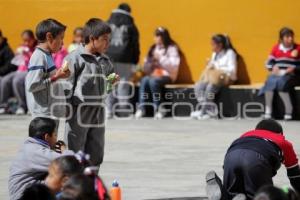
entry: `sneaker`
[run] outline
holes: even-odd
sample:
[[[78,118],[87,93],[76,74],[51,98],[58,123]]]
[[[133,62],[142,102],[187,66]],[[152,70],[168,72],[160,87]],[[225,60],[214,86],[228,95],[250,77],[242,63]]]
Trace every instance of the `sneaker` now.
[[[272,119],[272,118],[271,114],[267,114],[267,113],[263,115],[263,119]]]
[[[211,171],[206,174],[206,192],[208,199],[209,200],[221,200],[222,196],[222,188],[223,188],[221,179],[218,176],[215,171]]]
[[[159,111],[155,113],[154,118],[157,119],[161,119],[165,117],[166,113],[161,111]]]
[[[290,114],[285,114],[284,116],[284,120],[288,121],[291,120],[292,120],[292,115]]]
[[[203,113],[200,109],[199,111],[195,111],[191,112],[190,117],[197,119],[199,117],[203,115]]]
[[[142,118],[143,116],[144,118],[145,112],[143,110],[139,109],[138,109],[135,114],[135,118],[138,119]]]
[[[197,119],[200,120],[206,120],[213,119],[217,119],[217,117],[216,116],[212,116],[208,114],[203,114],[205,115],[198,116]]]
[[[232,200],[246,200],[247,198],[245,194],[239,193],[241,194],[237,194]]]
[[[0,114],[6,114],[6,109],[4,108],[0,108]]]
[[[106,112],[106,119],[112,119],[113,117],[113,116],[112,112]]]
[[[26,111],[21,107],[19,107],[15,113],[17,115],[25,115],[26,113]]]

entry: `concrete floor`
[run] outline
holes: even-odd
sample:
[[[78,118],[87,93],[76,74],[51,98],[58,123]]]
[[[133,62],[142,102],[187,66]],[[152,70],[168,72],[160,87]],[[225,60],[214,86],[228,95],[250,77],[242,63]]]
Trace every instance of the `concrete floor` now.
[[[114,179],[118,179],[123,191],[123,200],[130,200],[155,199],[178,197],[195,197],[204,196],[205,192],[204,188],[205,184],[204,178],[206,173],[210,170],[215,170],[222,176],[222,163],[225,152],[230,143],[242,133],[253,128],[258,121],[256,120],[210,120],[206,121],[186,120],[176,120],[170,119],[158,120],[147,119],[126,121],[124,120],[110,120],[107,125],[106,138],[106,151],[104,163],[101,169],[101,176],[109,187]],[[27,135],[28,125],[30,121],[30,117],[26,116],[15,116],[5,115],[0,117],[0,200],[8,199],[7,184],[9,166],[23,140]],[[282,122],[286,133],[287,138],[293,141],[296,151],[300,152],[300,122]],[[290,181],[286,178],[283,166],[274,180],[275,184],[279,186],[288,185]],[[62,138],[62,129],[60,129],[60,137]]]

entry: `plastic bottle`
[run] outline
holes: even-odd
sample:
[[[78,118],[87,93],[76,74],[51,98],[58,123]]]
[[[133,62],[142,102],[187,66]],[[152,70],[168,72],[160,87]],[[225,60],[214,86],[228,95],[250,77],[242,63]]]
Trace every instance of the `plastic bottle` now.
[[[121,200],[121,187],[120,189],[119,184],[115,179],[112,184],[112,187],[110,191],[111,200]]]

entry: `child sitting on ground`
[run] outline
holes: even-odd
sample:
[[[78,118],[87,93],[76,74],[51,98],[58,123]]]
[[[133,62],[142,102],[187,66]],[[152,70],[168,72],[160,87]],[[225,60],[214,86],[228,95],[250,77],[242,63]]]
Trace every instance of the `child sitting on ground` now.
[[[109,200],[110,198],[108,194],[107,190],[105,186],[100,178],[94,174],[82,174],[80,175],[72,176],[66,183],[63,187],[61,195],[58,198],[58,200],[77,200],[81,199],[96,200]]]
[[[48,172],[48,168],[51,162],[55,159],[63,155],[68,155],[75,154],[71,151],[66,150],[66,147],[63,142],[59,141],[57,143],[56,123],[53,119],[37,117],[30,122],[29,129],[29,138],[26,139],[18,154],[16,158],[13,162],[10,168],[9,182],[9,186],[10,200],[15,200],[19,199],[25,189],[29,186],[35,183],[43,182],[46,177]],[[62,154],[57,152],[55,151],[62,152]]]
[[[83,167],[76,157],[69,155],[71,156],[66,156],[60,157],[52,161],[49,167],[48,175],[45,181],[46,184],[52,192],[52,193],[56,194],[60,192],[62,187],[64,184],[71,176],[84,173],[83,172]]]
[[[293,188],[298,192],[300,192],[300,170],[297,157],[292,145],[284,136],[282,126],[274,120],[268,119],[270,120],[263,120],[257,124],[256,128],[244,134],[232,143],[226,154],[224,162],[224,168],[223,187],[221,181],[213,170],[206,175],[207,187],[207,191],[209,199],[217,200],[221,198],[225,200],[234,198],[237,195],[242,193],[246,195],[247,199],[253,199],[254,195],[262,186],[269,185],[273,185],[272,179],[276,174],[282,163],[284,164],[287,170],[287,175]]]

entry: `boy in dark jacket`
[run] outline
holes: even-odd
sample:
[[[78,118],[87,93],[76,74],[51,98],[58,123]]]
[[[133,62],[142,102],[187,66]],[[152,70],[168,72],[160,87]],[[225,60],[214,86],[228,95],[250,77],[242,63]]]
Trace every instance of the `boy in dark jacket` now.
[[[110,58],[112,62],[124,63],[137,64],[139,60],[140,51],[139,42],[139,33],[137,28],[134,22],[134,20],[130,13],[131,13],[131,9],[129,5],[125,3],[121,3],[117,9],[113,10],[108,22],[112,30],[111,41],[110,45],[107,51],[107,54]]]
[[[300,170],[297,157],[292,144],[284,138],[282,126],[274,120],[268,119],[270,120],[263,120],[257,124],[256,129],[245,133],[231,144],[226,154],[224,162],[224,167],[223,188],[221,188],[221,182],[215,172],[209,172],[206,177],[207,183],[207,191],[210,199],[220,199],[222,193],[222,199],[231,199],[240,193],[245,194],[247,199],[252,199],[257,191],[264,185],[273,185],[272,179],[276,174],[281,165],[281,163],[284,164],[287,170],[287,175],[293,188],[298,192],[300,192]]]
[[[18,68],[16,66],[12,65],[11,66],[11,61],[14,56],[14,54],[10,47],[9,46],[7,40],[2,34],[1,29],[0,31],[0,78],[5,75],[9,73],[10,72],[14,71]]]
[[[111,31],[110,26],[101,20],[100,19],[92,18],[85,24],[83,32],[85,45],[84,46],[80,46],[69,54],[65,59],[68,63],[71,74],[69,81],[70,85],[71,85],[69,98],[71,106],[70,118],[66,122],[66,134],[68,138],[68,145],[70,149],[76,152],[80,150],[90,155],[91,161],[93,165],[100,166],[103,160],[104,150],[105,116],[105,106],[104,102],[106,95],[106,77],[114,72],[113,67],[108,57],[104,53],[107,49],[109,45]]]
[[[131,10],[130,6],[126,3],[121,3],[117,9],[113,10],[108,22],[112,30],[111,37],[111,42],[109,47],[107,51],[107,55],[109,56],[115,67],[116,72],[120,75],[121,81],[116,87],[116,91],[110,94],[107,100],[107,117],[109,118],[113,117],[114,113],[113,108],[116,103],[124,107],[128,104],[130,94],[130,90],[134,87],[128,82],[132,76],[134,71],[133,69],[138,62],[140,53],[139,38],[139,33],[133,18],[131,14]]]

